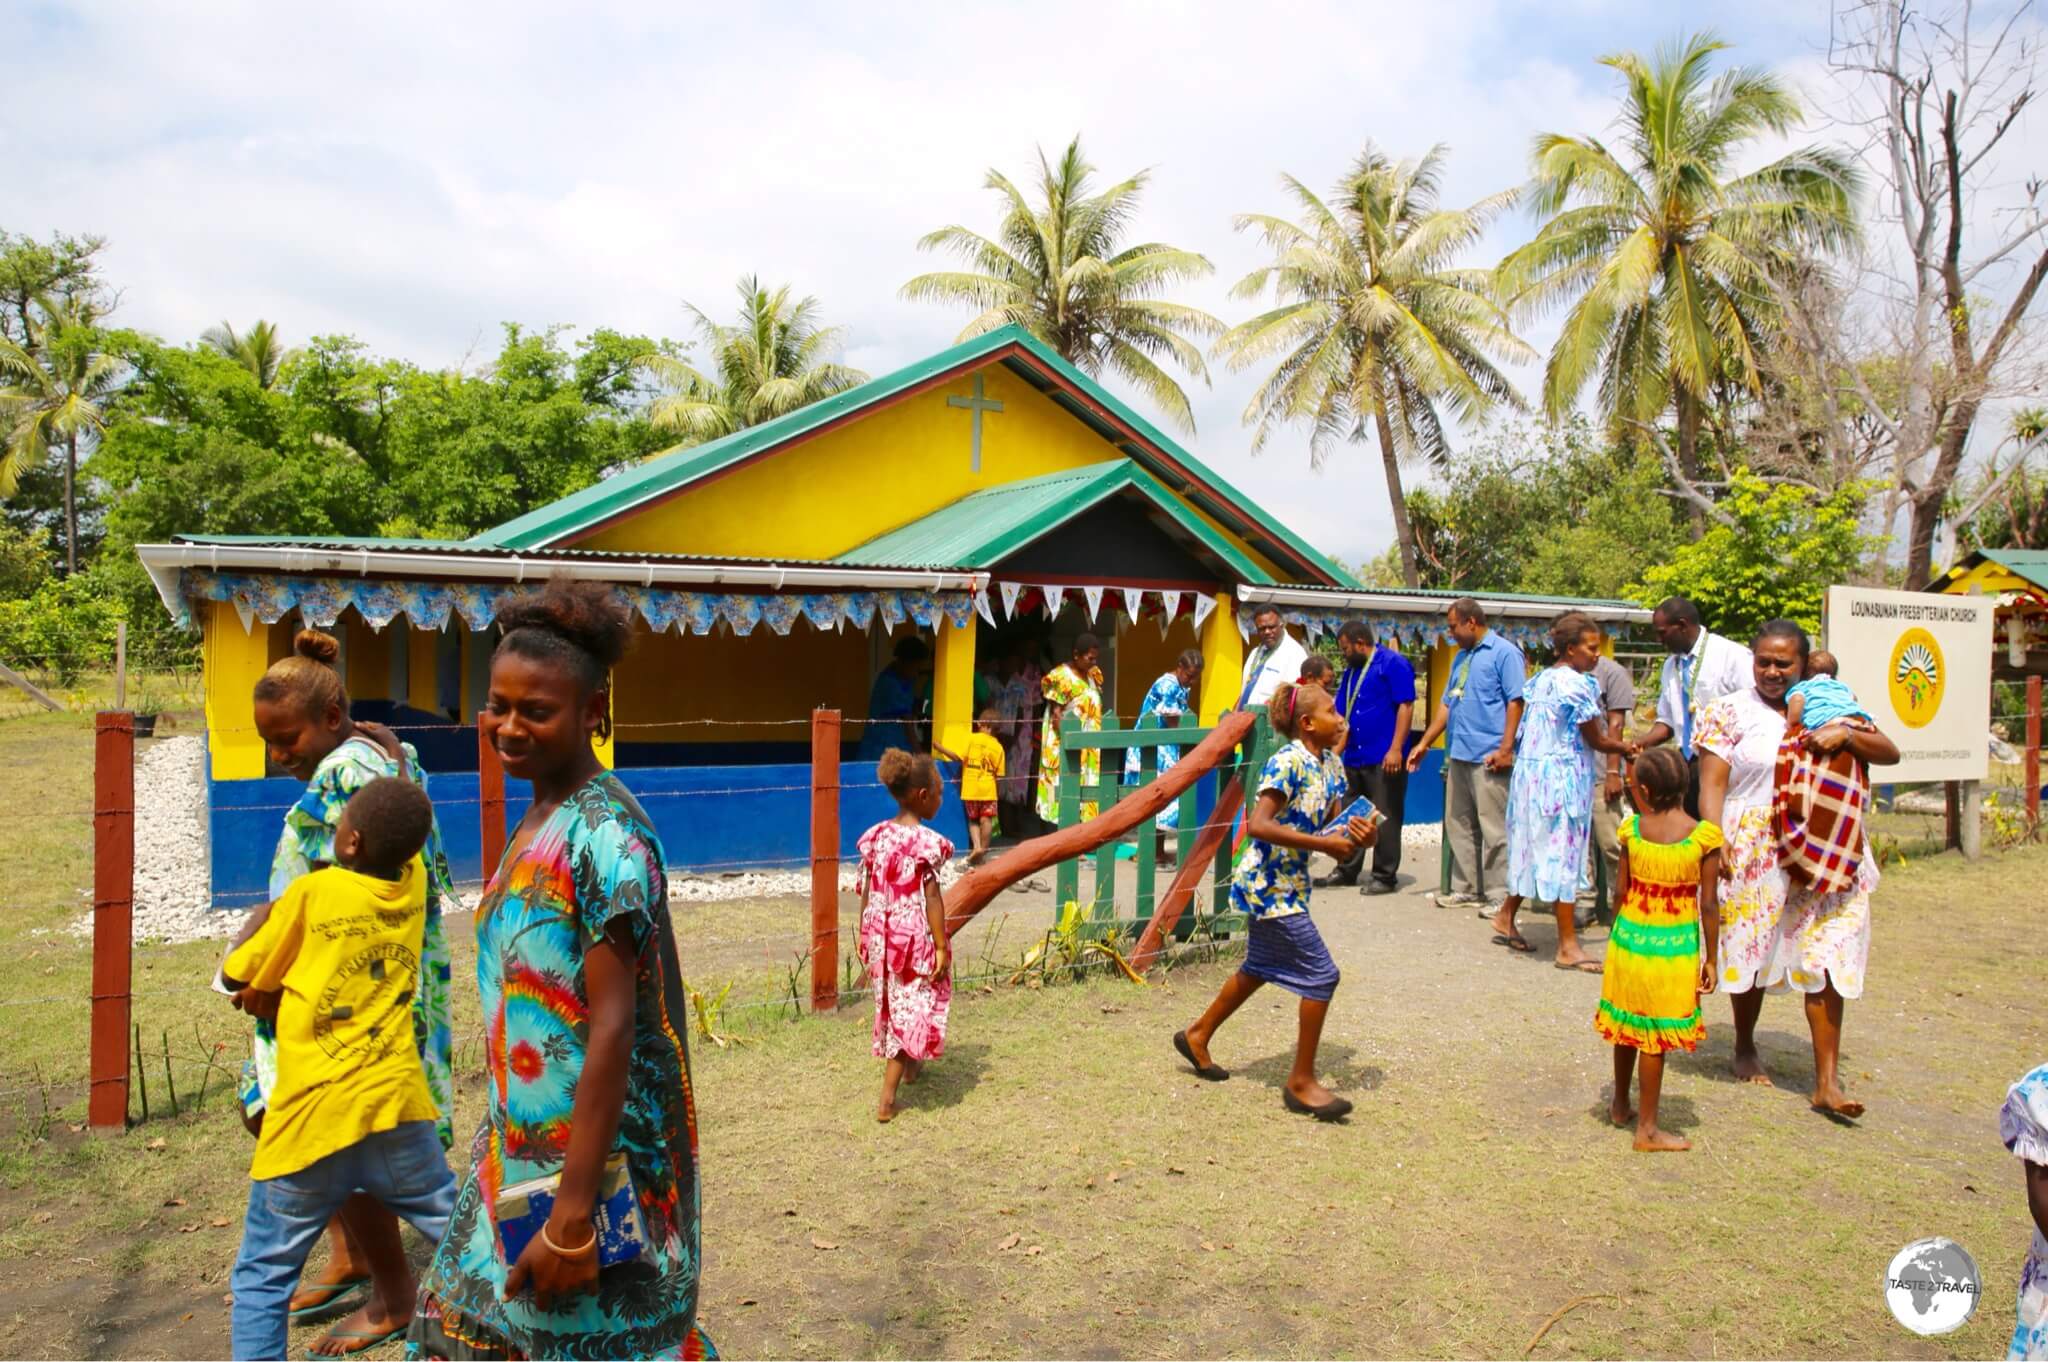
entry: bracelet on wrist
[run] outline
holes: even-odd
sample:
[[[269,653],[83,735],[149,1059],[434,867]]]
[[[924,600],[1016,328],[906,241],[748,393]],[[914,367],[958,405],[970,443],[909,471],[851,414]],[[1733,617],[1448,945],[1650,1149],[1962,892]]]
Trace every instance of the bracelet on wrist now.
[[[546,1222],[541,1225],[540,1235],[545,1246],[558,1257],[574,1259],[583,1257],[595,1250],[599,1236],[593,1224],[590,1236],[583,1245],[573,1248],[566,1248],[554,1241],[548,1230]]]

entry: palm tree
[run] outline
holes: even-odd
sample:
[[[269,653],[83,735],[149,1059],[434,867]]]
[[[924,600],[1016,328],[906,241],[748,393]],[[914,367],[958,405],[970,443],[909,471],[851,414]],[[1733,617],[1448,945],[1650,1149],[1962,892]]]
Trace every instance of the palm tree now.
[[[1160,243],[1122,244],[1149,176],[1144,171],[1094,194],[1089,165],[1077,136],[1054,165],[1040,148],[1036,206],[1013,181],[991,168],[984,183],[1001,197],[1006,208],[994,241],[959,224],[941,228],[920,239],[919,250],[956,254],[969,269],[920,275],[902,286],[904,298],[973,306],[978,314],[959,332],[961,340],[1009,325],[1022,326],[1091,377],[1114,372],[1141,391],[1185,431],[1195,426],[1186,393],[1158,362],[1165,358],[1206,383],[1207,373],[1200,350],[1188,337],[1220,334],[1224,324],[1205,312],[1158,298],[1172,284],[1209,275],[1214,268],[1204,256]]]
[[[245,334],[238,334],[231,323],[225,322],[202,333],[201,343],[236,362],[249,371],[260,387],[267,390],[273,387],[283,367],[298,352],[285,350],[278,330],[269,321],[258,319]]]
[[[642,366],[678,391],[654,400],[648,418],[656,428],[680,432],[684,446],[702,443],[775,418],[865,382],[868,374],[829,360],[843,339],[843,328],[818,326],[818,301],[813,297],[792,300],[789,285],[769,290],[754,275],[739,280],[740,309],[737,325],[722,325],[693,305],[686,303],[717,374],[715,381],[677,358],[656,353],[643,357]]]
[[[1523,316],[1571,303],[1545,369],[1544,406],[1553,419],[1568,411],[1597,373],[1600,409],[1617,434],[1638,437],[1675,406],[1681,475],[1695,477],[1701,418],[1716,388],[1756,392],[1775,271],[1790,265],[1800,250],[1832,251],[1853,242],[1860,173],[1850,158],[1830,147],[1801,148],[1745,175],[1731,173],[1738,154],[1758,137],[1790,133],[1803,116],[1792,87],[1765,70],[1738,67],[1710,80],[1710,60],[1727,45],[1703,33],[1658,51],[1650,62],[1631,52],[1601,58],[1623,78],[1622,139],[1613,150],[1596,139],[1545,133],[1535,139],[1530,204],[1545,221],[1535,238],[1501,263],[1502,289]]]
[[[1327,203],[1291,175],[1281,181],[1305,214],[1301,224],[1258,213],[1237,218],[1237,229],[1259,231],[1275,257],[1235,285],[1233,296],[1254,298],[1272,286],[1280,305],[1228,331],[1216,348],[1233,371],[1278,355],[1278,363],[1244,410],[1244,421],[1257,426],[1252,451],[1260,450],[1276,426],[1297,421],[1309,422],[1311,463],[1320,467],[1335,441],[1361,441],[1373,430],[1384,466],[1404,581],[1419,584],[1416,543],[1406,509],[1400,466],[1416,457],[1440,467],[1449,457],[1440,411],[1470,422],[1500,403],[1521,407],[1521,399],[1491,359],[1530,360],[1535,354],[1513,334],[1490,293],[1488,272],[1454,265],[1512,197],[1502,194],[1461,210],[1438,207],[1443,147],[1434,147],[1418,161],[1395,161],[1369,143]]]
[[[90,442],[105,430],[105,402],[120,385],[125,366],[118,356],[96,349],[99,338],[87,306],[77,300],[39,299],[27,346],[0,337],[0,434],[0,496],[12,495],[23,472],[43,462],[55,446],[65,449],[64,500],[67,572],[76,573],[78,535],[75,490],[81,440]]]

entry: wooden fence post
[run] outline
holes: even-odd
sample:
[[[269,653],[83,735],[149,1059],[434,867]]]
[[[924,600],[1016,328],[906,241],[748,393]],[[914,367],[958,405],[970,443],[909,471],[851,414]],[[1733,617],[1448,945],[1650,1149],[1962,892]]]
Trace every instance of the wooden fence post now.
[[[134,727],[131,713],[102,711],[95,716],[94,897],[91,1005],[89,1124],[96,1129],[123,1129],[127,1119],[131,996],[132,919],[134,871]]]
[[[2026,805],[2030,828],[2038,828],[2040,819],[2041,759],[2043,699],[2043,678],[2038,674],[2027,677],[2026,704],[2026,749],[2023,755],[2023,767],[2027,790]]]
[[[830,1012],[838,1006],[838,933],[840,824],[839,809],[842,712],[821,708],[813,711],[811,729],[812,744],[811,801],[811,1005],[813,1012]]]
[[[479,748],[479,809],[481,864],[481,879],[487,883],[495,873],[506,847],[505,776],[501,760],[493,744],[486,738],[479,713],[477,729]]]

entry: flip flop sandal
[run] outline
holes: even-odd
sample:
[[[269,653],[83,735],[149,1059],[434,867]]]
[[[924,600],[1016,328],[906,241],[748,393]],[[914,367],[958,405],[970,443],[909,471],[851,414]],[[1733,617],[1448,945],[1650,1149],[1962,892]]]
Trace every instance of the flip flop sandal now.
[[[1354,1105],[1350,1100],[1339,1097],[1319,1106],[1312,1106],[1298,1098],[1289,1090],[1282,1088],[1283,1104],[1290,1112],[1308,1115],[1325,1122],[1338,1120],[1352,1112]]]
[[[309,1349],[305,1356],[315,1362],[324,1357],[333,1356],[353,1356],[372,1349],[392,1340],[403,1338],[408,1331],[408,1326],[401,1326],[390,1330],[376,1333],[358,1330],[330,1329],[324,1337],[328,1339],[346,1342],[350,1345],[338,1354],[326,1354],[313,1352]]]
[[[1208,1081],[1219,1082],[1228,1079],[1230,1072],[1212,1063],[1206,1066],[1197,1062],[1184,1031],[1176,1033],[1173,1038],[1174,1048],[1191,1066],[1197,1076]]]
[[[371,1279],[367,1274],[346,1279],[336,1283],[318,1283],[302,1289],[306,1291],[324,1291],[329,1293],[324,1300],[289,1311],[289,1320],[294,1323],[308,1323],[327,1316],[345,1306],[354,1306],[356,1294],[370,1285]]]
[[[1554,968],[1561,970],[1586,973],[1602,973],[1604,969],[1603,962],[1588,958],[1574,962],[1554,962]]]
[[[1524,938],[1518,935],[1510,936],[1506,934],[1496,933],[1491,938],[1492,944],[1504,946],[1517,953],[1533,953],[1535,947]]]

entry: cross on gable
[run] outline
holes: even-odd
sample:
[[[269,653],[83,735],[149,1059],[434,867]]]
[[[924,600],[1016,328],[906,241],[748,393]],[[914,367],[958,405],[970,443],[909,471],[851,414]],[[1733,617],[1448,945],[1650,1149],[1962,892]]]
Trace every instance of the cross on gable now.
[[[972,415],[971,440],[971,470],[978,473],[982,466],[982,421],[984,412],[1001,412],[1004,408],[1002,401],[985,397],[983,373],[975,372],[973,380],[973,391],[970,397],[948,396],[946,402],[949,407],[971,410]]]

